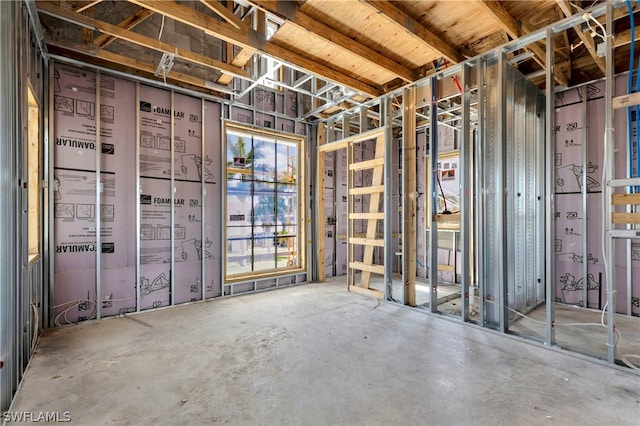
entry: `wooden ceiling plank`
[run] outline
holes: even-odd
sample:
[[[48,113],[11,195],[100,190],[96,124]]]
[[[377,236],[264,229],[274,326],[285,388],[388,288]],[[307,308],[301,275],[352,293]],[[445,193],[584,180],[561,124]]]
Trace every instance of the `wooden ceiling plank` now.
[[[38,3],[39,10],[52,16],[82,25],[85,28],[94,28],[104,33],[144,47],[175,55],[191,62],[211,68],[243,78],[249,79],[250,77],[247,71],[242,69],[194,52],[127,30],[115,25],[88,17],[84,15],[73,12],[49,2]]]
[[[200,29],[213,36],[250,50],[254,53],[258,50],[276,58],[290,63],[354,89],[370,96],[376,97],[382,94],[381,90],[355,78],[287,49],[272,42],[267,41],[265,35],[250,29],[248,33],[239,30],[226,23],[222,23],[211,17],[202,14],[186,6],[170,1],[130,0],[129,1],[186,24]]]
[[[103,1],[104,0],[92,0],[94,1],[89,1],[88,3],[78,7],[74,10],[75,12],[80,13],[86,10],[91,8],[97,4]]]
[[[519,38],[524,35],[523,31],[518,25],[514,19],[503,6],[499,0],[478,0],[478,3],[482,5],[485,9],[496,21],[507,34],[514,40]],[[535,55],[533,58],[542,68],[546,68],[545,57],[546,59],[546,51],[536,44],[534,43],[524,47]],[[566,87],[568,86],[568,82],[565,76],[557,72],[554,72],[554,77],[557,83]]]
[[[141,8],[132,15],[126,18],[117,24],[117,26],[126,30],[130,30],[154,14],[154,12],[147,9]],[[103,34],[95,38],[94,43],[97,47],[103,48],[107,46],[111,43],[116,40],[116,37],[107,34]]]
[[[391,2],[383,1],[377,1],[365,0],[363,3],[368,5],[390,21],[400,26],[410,33],[414,35],[431,48],[453,63],[463,62],[465,58],[456,50],[434,34],[414,19],[396,7]]]
[[[296,7],[283,13],[284,7],[277,7],[283,3],[272,0],[249,0],[248,3],[256,6],[261,9],[285,19],[296,27],[309,32],[337,46],[347,50],[361,58],[373,64],[381,67],[407,82],[413,82],[419,78],[417,73],[407,68],[400,65],[391,59],[345,35],[321,22],[307,15]]]
[[[216,0],[201,0],[199,1],[211,10],[227,22],[236,28],[242,30],[248,30],[247,24],[238,17],[231,11],[224,6]]]
[[[316,74],[340,84],[350,87],[365,94],[373,97],[377,97],[383,94],[382,90],[355,78],[346,75],[325,65],[318,63],[314,60],[291,51],[272,42],[268,42],[265,47],[264,51],[271,56],[287,61],[308,71]]]
[[[573,27],[578,36],[583,43],[586,48],[603,75],[606,75],[606,66],[605,62],[602,57],[597,54],[597,50],[594,39],[589,35],[582,31],[581,27],[578,25]],[[567,0],[555,0],[563,12],[566,17],[572,16],[574,14],[571,6]]]

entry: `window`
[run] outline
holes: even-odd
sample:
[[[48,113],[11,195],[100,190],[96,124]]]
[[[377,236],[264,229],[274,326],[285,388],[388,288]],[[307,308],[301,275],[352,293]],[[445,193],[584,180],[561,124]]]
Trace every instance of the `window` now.
[[[227,167],[226,190],[226,274],[228,278],[277,273],[301,268],[302,262],[301,250],[302,234],[302,192],[299,184],[301,173],[299,166],[301,140],[281,137],[272,134],[226,125],[226,160]]]
[[[28,241],[29,263],[33,262],[39,257],[40,243],[40,212],[41,208],[40,197],[40,144],[39,137],[40,133],[39,106],[30,86],[28,92],[28,129],[26,153],[28,160],[27,188],[28,192]]]

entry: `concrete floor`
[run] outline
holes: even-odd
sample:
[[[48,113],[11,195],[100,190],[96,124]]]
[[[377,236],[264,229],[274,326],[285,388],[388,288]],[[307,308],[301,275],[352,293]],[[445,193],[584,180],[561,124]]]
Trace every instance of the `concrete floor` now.
[[[343,280],[321,284],[309,284],[274,291],[217,300],[51,330],[42,337],[11,411],[69,411],[74,424],[205,424],[322,425],[326,424],[535,425],[637,425],[640,412],[640,376],[611,368],[475,328],[345,291]]]

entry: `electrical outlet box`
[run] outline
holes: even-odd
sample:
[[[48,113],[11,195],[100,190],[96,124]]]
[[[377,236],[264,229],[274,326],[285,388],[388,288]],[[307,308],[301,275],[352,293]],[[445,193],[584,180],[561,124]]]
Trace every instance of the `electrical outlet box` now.
[[[596,44],[596,51],[598,56],[601,57],[605,57],[606,55],[606,43],[604,42],[600,42],[602,43]]]

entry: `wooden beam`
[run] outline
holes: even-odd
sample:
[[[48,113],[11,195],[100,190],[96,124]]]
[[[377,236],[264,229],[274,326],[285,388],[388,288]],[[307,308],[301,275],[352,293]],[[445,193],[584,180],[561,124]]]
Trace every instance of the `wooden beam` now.
[[[376,186],[364,187],[358,187],[349,189],[349,195],[363,195],[380,193],[384,192],[384,185],[374,185]]]
[[[130,30],[154,14],[154,12],[147,9],[141,8],[132,15],[126,18],[117,24],[117,26],[126,30]],[[97,47],[102,48],[107,46],[118,38],[107,34],[103,34],[95,38],[94,43]]]
[[[614,49],[631,43],[631,28],[620,32],[614,35]],[[635,26],[635,38],[634,42],[640,41],[640,26]]]
[[[448,272],[454,272],[454,265],[440,264],[438,264],[437,267],[438,270],[440,270]]]
[[[83,27],[82,30],[82,39],[85,44],[93,44],[94,38],[94,30],[90,28]],[[93,9],[89,9],[84,12],[75,12],[77,13],[81,13],[86,16],[90,18],[93,18],[94,14],[94,10]]]
[[[367,246],[384,247],[384,240],[382,239],[377,239],[361,238],[351,237],[353,238],[349,238],[349,243],[352,244]]]
[[[325,241],[326,229],[325,200],[325,196],[324,192],[325,188],[325,152],[317,152],[317,188],[316,186],[317,195],[316,214],[317,220],[317,246],[318,254],[317,258],[318,270],[318,281],[324,282],[326,278],[326,265],[325,261],[326,245]],[[326,124],[320,123],[317,128],[317,146],[325,144],[326,130]]]
[[[426,45],[453,63],[463,62],[465,58],[456,50],[421,24],[401,10],[394,6],[392,2],[384,1],[376,1],[366,0],[363,3],[378,11],[384,18],[402,27],[405,31],[421,40]]]
[[[596,64],[602,73],[606,76],[606,67],[604,59],[597,54],[597,50],[594,39],[589,35],[582,31],[581,25],[577,25],[573,27],[573,28],[593,59]],[[567,0],[556,0],[557,3],[566,17],[572,16],[574,14],[572,8]]]
[[[340,149],[345,148],[351,143],[361,142],[379,137],[384,133],[384,127],[378,127],[380,128],[373,129],[360,134],[349,136],[330,143],[325,143],[317,148],[319,151],[328,152],[335,151]]]
[[[238,29],[244,30],[248,30],[247,24],[216,0],[200,0],[203,4],[227,22]]]
[[[156,65],[142,61],[138,59],[116,54],[99,48],[89,48],[85,45],[65,40],[52,38],[48,38],[46,41],[48,45],[64,49],[106,61],[153,75],[156,69]],[[187,74],[171,71],[166,79],[175,81],[178,85],[182,82],[201,88],[213,93],[216,89],[212,89],[210,83],[203,79]],[[219,97],[223,95],[218,93]]]
[[[318,63],[314,60],[294,52],[275,43],[266,40],[265,34],[259,34],[255,30],[243,31],[233,27],[226,23],[222,23],[211,17],[198,12],[184,5],[169,1],[135,0],[128,0],[131,2],[159,13],[178,21],[202,30],[208,34],[250,50],[254,52],[259,51],[317,74],[370,96],[376,97],[382,94],[381,90],[355,78],[349,76],[326,65]]]
[[[211,68],[243,78],[247,79],[251,78],[246,70],[229,65],[221,61],[178,47],[174,45],[133,32],[112,24],[87,17],[81,14],[73,12],[49,2],[38,2],[38,8],[42,12],[58,18],[73,22],[86,28],[94,28],[104,33],[144,47],[170,54],[174,54],[179,57],[186,60],[206,67]]]
[[[104,0],[92,0],[94,1],[90,1],[85,4],[74,9],[75,12],[80,13],[90,8],[91,8],[102,1]]]
[[[353,163],[349,165],[349,170],[353,170],[354,171],[359,170],[370,169],[374,167],[381,166],[384,164],[384,158],[376,158],[369,160],[365,160],[357,163]]]
[[[372,289],[365,289],[361,287],[352,285],[351,284],[348,288],[349,291],[354,292],[361,294],[379,299],[384,299],[384,293],[378,290]]]
[[[477,0],[478,4],[482,5],[485,9],[512,39],[517,39],[524,35],[524,31],[520,28],[514,19],[503,6],[500,1],[494,0]],[[525,48],[534,54],[533,58],[542,68],[546,68],[545,57],[546,59],[546,52],[541,47],[534,43],[526,46]],[[567,78],[556,72],[554,74],[554,78],[558,84],[567,87],[568,83]]]
[[[440,223],[443,222],[460,222],[460,213],[455,213],[451,214],[435,214],[433,217],[433,221]]]
[[[383,220],[384,218],[384,212],[357,212],[353,213],[349,213],[349,220],[366,219],[370,219]]]
[[[612,223],[617,224],[640,224],[640,213],[612,213]]]
[[[623,95],[616,97],[612,99],[612,109],[618,109],[636,105],[640,104],[640,92],[636,92],[628,95]]]
[[[249,0],[248,2],[268,12],[287,20],[290,24],[302,30],[307,31],[333,44],[346,50],[362,59],[382,68],[407,82],[412,82],[418,79],[417,73],[397,63],[389,58],[345,35],[300,11],[297,6],[293,9],[288,7],[283,7],[283,2],[274,0]]]
[[[640,205],[640,193],[626,193],[622,194],[612,194],[612,205]]]
[[[362,262],[349,262],[349,268],[377,274],[384,275],[384,265],[366,264]]]

